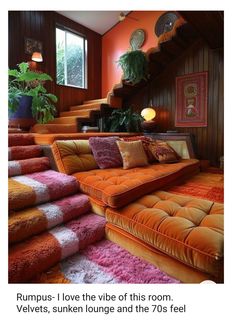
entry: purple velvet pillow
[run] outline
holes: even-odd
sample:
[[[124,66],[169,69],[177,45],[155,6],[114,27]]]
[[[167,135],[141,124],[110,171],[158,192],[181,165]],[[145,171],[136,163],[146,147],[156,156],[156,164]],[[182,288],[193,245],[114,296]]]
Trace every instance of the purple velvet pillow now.
[[[117,167],[122,166],[122,158],[116,142],[119,138],[117,137],[93,137],[89,138],[89,144],[90,146],[95,159],[99,167],[99,168],[103,169]]]

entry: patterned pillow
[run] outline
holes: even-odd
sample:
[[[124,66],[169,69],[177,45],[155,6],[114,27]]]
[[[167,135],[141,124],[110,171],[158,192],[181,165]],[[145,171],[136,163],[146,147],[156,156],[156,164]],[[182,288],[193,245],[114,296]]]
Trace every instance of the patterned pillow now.
[[[118,167],[122,166],[122,158],[118,148],[116,141],[120,138],[116,137],[104,137],[106,138],[98,137],[92,137],[90,138],[89,139],[89,144],[91,148],[94,157],[99,168],[104,169],[109,168]]]
[[[153,139],[148,137],[142,136],[135,136],[131,137],[127,137],[120,139],[123,141],[127,141],[127,142],[140,140],[142,142],[143,146],[145,152],[149,163],[155,162],[156,160],[154,156],[149,148],[150,143],[154,141]]]
[[[153,141],[149,144],[149,148],[155,158],[161,163],[175,163],[179,161],[180,160],[180,156],[176,153],[174,149],[167,144],[166,142],[159,140],[154,140],[156,141]]]
[[[140,166],[143,166],[148,165],[148,161],[141,141],[139,140],[137,141],[132,141],[128,142],[122,141],[117,141],[117,144],[121,154],[123,161],[123,169],[128,169]]]

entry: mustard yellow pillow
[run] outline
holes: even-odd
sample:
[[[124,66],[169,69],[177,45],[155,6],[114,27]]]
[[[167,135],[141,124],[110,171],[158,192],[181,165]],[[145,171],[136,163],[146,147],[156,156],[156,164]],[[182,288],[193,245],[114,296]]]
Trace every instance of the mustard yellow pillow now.
[[[123,169],[129,169],[134,167],[143,166],[147,165],[148,163],[147,157],[144,150],[142,143],[139,139],[138,141],[124,142],[126,141],[116,141],[117,144],[123,160]]]

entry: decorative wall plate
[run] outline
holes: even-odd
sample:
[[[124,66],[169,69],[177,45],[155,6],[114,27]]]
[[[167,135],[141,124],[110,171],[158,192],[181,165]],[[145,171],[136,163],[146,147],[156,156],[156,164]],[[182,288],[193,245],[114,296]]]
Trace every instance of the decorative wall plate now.
[[[145,40],[145,31],[142,29],[139,29],[135,30],[132,34],[130,38],[130,43],[132,50],[136,50],[140,49],[143,44]]]
[[[155,33],[157,36],[158,37],[164,33],[168,32],[172,30],[176,21],[179,17],[177,13],[173,12],[167,12],[160,16],[155,25]]]

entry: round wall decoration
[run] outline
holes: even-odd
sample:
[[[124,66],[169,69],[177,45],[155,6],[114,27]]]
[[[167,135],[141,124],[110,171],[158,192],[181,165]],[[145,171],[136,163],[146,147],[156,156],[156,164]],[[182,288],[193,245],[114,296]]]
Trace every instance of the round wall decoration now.
[[[175,23],[179,17],[177,13],[173,12],[167,12],[160,16],[155,25],[155,33],[157,36],[158,37],[164,33],[171,31],[173,28]]]
[[[138,30],[135,30],[132,34],[130,38],[130,43],[132,50],[136,50],[140,49],[143,44],[145,40],[145,31],[141,29],[136,29]]]

